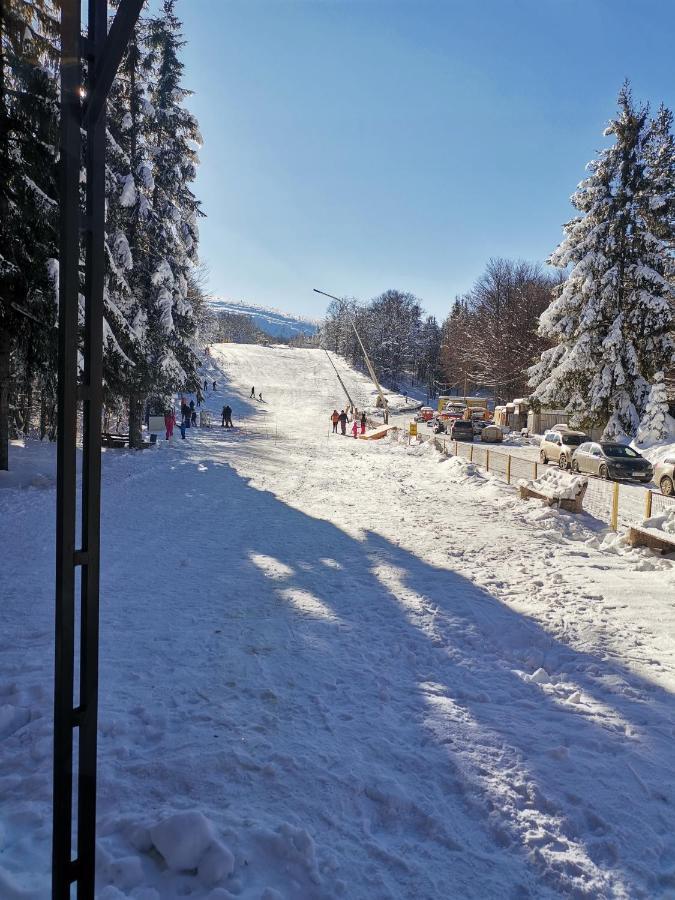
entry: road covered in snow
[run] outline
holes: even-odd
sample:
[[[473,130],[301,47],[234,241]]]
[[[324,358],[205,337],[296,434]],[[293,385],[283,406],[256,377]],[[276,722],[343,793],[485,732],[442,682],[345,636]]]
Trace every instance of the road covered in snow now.
[[[443,457],[430,446],[395,441],[365,442],[330,434],[329,413],[345,404],[341,389],[324,351],[221,344],[213,349],[205,376],[219,383],[206,397],[217,423],[144,453],[108,451],[104,461],[99,782],[98,895],[105,900],[177,898],[519,898],[675,896],[675,814],[672,766],[675,732],[675,565],[646,551],[629,551],[589,519],[518,501],[513,490],[462,460]],[[0,641],[0,897],[43,898],[49,893],[54,490],[46,480],[37,487],[0,489],[0,536],[4,570]],[[348,391],[359,408],[375,403],[372,385],[335,358]],[[223,403],[233,406],[235,431],[219,428]],[[252,385],[265,402],[249,399]]]

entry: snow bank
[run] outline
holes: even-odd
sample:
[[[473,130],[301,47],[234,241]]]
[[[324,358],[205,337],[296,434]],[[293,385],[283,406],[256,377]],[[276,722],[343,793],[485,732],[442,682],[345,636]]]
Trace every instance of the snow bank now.
[[[547,469],[537,480],[530,480],[520,479],[518,484],[537,492],[552,500],[574,500],[587,483],[587,479],[581,476],[575,476],[556,469]]]
[[[653,516],[644,520],[641,527],[645,528],[659,530],[675,536],[675,506],[665,513]]]

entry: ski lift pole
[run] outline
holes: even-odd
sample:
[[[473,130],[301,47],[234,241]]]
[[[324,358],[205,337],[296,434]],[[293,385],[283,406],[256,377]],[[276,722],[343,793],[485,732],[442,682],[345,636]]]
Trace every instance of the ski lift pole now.
[[[371,378],[373,381],[383,404],[384,412],[384,420],[385,424],[388,424],[389,415],[388,404],[378,380],[373,366],[370,360],[354,323],[352,320],[352,327],[362,350]]]
[[[353,402],[339,373],[334,363],[327,350],[323,351],[325,352],[334,370],[339,382],[343,389],[348,400],[348,402],[351,408],[355,408]]]
[[[385,424],[388,424],[389,413],[388,408],[388,404],[378,380],[373,366],[369,358],[355,325],[353,319],[351,324],[365,358],[367,368],[374,383],[383,404],[384,412],[384,418]],[[334,300],[338,302],[342,302],[340,298],[315,288],[313,291]]]

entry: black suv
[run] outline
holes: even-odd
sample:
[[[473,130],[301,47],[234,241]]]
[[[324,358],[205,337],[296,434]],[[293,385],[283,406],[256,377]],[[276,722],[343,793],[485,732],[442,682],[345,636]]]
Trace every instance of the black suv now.
[[[450,438],[457,441],[473,441],[474,437],[474,430],[473,423],[474,422],[462,419],[457,419],[448,423],[447,432]]]

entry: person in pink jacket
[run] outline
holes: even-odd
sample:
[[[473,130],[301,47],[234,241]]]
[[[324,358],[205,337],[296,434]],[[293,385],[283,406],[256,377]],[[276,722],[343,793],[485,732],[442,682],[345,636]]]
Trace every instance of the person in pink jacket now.
[[[166,440],[168,441],[172,439],[176,420],[175,410],[172,408],[171,410],[167,410],[164,417],[166,432]]]
[[[357,419],[354,419],[353,425],[351,430],[354,438],[356,439],[358,434],[359,427]]]

